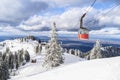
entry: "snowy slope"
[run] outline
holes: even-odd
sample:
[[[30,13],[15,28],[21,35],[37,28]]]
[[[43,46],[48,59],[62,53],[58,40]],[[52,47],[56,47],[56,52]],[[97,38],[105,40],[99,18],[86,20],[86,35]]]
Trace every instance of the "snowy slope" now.
[[[120,57],[117,57],[105,59],[99,59],[88,61],[81,61],[85,59],[82,59],[76,56],[66,53],[65,52],[63,56],[64,58],[64,62],[61,66],[54,68],[50,70],[46,70],[46,68],[44,68],[43,69],[42,64],[44,60],[45,52],[46,54],[45,46],[42,46],[42,52],[37,55],[36,56],[35,50],[35,46],[39,45],[37,41],[30,40],[26,42],[22,42],[18,39],[14,39],[16,40],[8,40],[1,42],[0,41],[0,45],[6,44],[5,45],[4,47],[0,46],[0,51],[3,52],[7,49],[5,48],[8,47],[10,48],[10,51],[14,52],[23,48],[24,50],[28,50],[29,54],[30,52],[31,59],[36,59],[37,61],[36,63],[32,63],[30,62],[23,66],[19,67],[19,69],[16,73],[16,76],[9,76],[12,78],[8,80],[120,80],[120,65],[119,60],[120,62]]]
[[[3,46],[0,46],[0,50],[1,52],[5,52],[7,46],[8,48],[9,46],[10,51],[14,53],[16,51],[23,49],[28,51],[31,56],[34,56],[35,54],[35,48],[34,50],[35,46],[39,45],[38,44],[38,41],[34,40],[35,41],[31,40],[28,40],[26,43],[25,41],[23,42],[22,43],[20,39],[16,39],[14,40],[6,40],[2,42],[0,42],[1,45],[5,44],[3,48]]]
[[[11,76],[11,79],[9,80],[16,80],[20,78],[29,77],[34,75],[41,74],[44,72],[48,71],[46,68],[42,67],[42,63],[43,63],[46,51],[44,46],[43,45],[41,53],[39,54],[41,55],[37,55],[33,57],[32,58],[32,59],[36,59],[37,62],[35,63],[30,63],[30,62],[25,65],[20,67],[18,71],[15,73],[17,73],[16,76]],[[83,60],[85,59],[82,59],[76,56],[66,53],[63,54],[64,59],[64,63],[60,65],[62,66],[59,67],[65,67],[63,66],[69,65],[73,63],[75,63]]]
[[[57,68],[50,71],[44,72],[45,73],[40,73],[35,75],[27,76],[14,79],[11,80],[120,80],[120,64],[119,60],[120,62],[120,57],[115,57],[113,58],[99,59],[87,61],[83,61],[69,65],[62,67]]]

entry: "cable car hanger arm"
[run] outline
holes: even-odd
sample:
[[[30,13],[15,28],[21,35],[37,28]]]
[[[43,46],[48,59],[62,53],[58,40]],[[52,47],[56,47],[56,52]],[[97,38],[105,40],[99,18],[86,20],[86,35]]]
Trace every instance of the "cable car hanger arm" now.
[[[83,19],[86,15],[86,13],[84,13],[80,19],[80,28],[83,28]]]

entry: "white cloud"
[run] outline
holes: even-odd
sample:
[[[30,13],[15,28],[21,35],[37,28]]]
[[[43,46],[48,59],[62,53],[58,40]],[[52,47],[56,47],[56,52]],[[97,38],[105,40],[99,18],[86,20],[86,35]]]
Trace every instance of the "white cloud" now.
[[[16,35],[29,35],[42,36],[50,36],[48,35],[49,31],[23,31],[19,29],[12,26],[8,26],[10,25],[6,26],[0,26],[0,36],[3,35],[7,36]]]
[[[80,18],[85,11],[89,8],[86,7],[82,8],[76,7],[72,8],[70,8],[63,12],[64,13],[54,15],[50,15],[53,13],[49,13],[48,15],[40,16],[40,15],[38,16],[36,15],[32,17],[27,20],[22,22],[19,27],[20,28],[24,30],[43,30],[47,28],[48,28],[48,31],[51,27],[51,25],[55,20],[57,27],[57,29],[60,30],[68,31],[71,30],[77,30],[79,29],[80,21],[79,23]],[[114,10],[110,13],[106,15],[99,14],[98,12],[106,13],[110,10],[107,9],[103,10],[98,10],[94,8],[91,8],[91,10],[86,16],[84,19],[84,23],[85,27],[87,27],[92,30],[101,29],[105,27],[114,27],[119,28],[120,23],[119,21],[120,17],[119,16],[119,11],[118,13],[116,12],[120,9],[119,8],[115,8],[115,10]],[[95,21],[97,19],[100,21]],[[86,24],[87,21],[87,26]]]
[[[8,23],[16,24],[21,22],[21,20],[25,20],[34,15],[39,13],[41,11],[45,11],[46,9],[51,10],[51,8],[54,9],[60,7],[64,8],[64,9],[72,7],[80,7],[82,8],[86,6],[87,7],[89,7],[92,3],[95,0],[2,0],[0,3],[0,21]],[[103,2],[103,0],[96,0],[96,3],[99,3],[100,1]],[[107,1],[111,2],[114,0],[104,0]],[[115,0],[115,2],[119,2],[119,0]],[[64,26],[66,25],[65,23]],[[116,20],[115,21],[116,23]]]
[[[18,24],[23,20],[25,20],[29,18],[29,17],[34,15],[37,14],[43,10],[46,10],[48,8],[48,4],[44,2],[40,2],[36,3],[37,2],[33,2],[30,0],[2,0],[0,3],[0,21],[4,23],[7,23],[11,25],[12,24],[13,25],[17,25]]]
[[[40,16],[34,15],[34,16],[25,21],[24,21],[17,27],[23,30],[41,30],[46,28],[47,27],[48,29],[49,23],[49,18],[47,17]]]
[[[92,0],[31,0],[36,2],[43,1],[47,3],[52,7],[63,7],[76,6],[83,6],[88,5],[88,6],[94,1]]]
[[[18,29],[12,26],[8,26],[10,25],[6,26],[0,26],[0,30],[1,34],[0,35],[25,35],[26,33],[25,32]]]
[[[8,19],[6,20],[11,20],[12,21],[15,16],[14,13],[15,15],[22,6],[19,2],[20,1],[14,0],[9,0],[11,1],[6,0],[2,0],[0,3],[0,19],[4,21],[4,20]],[[14,3],[14,4],[13,5],[13,3]],[[18,14],[17,13],[17,15],[18,15]]]
[[[75,30],[79,29],[79,20],[81,15],[85,12],[86,8],[86,7],[84,8],[72,8],[67,10],[61,14],[51,15],[52,16],[47,15],[43,16],[36,16],[36,15],[32,17],[27,20],[22,22],[19,27],[20,28],[24,30],[40,30],[44,28],[45,27],[50,28],[52,23],[55,22],[56,22],[57,28],[57,29],[61,30],[65,30],[63,31],[68,30]]]
[[[79,21],[80,17],[83,12],[84,11],[80,8],[73,8],[69,10],[68,10],[63,13],[59,15],[53,16],[51,17],[51,21],[55,21],[57,24],[59,30],[69,30],[78,29],[79,25]]]
[[[95,0],[31,0],[35,2],[43,1],[47,3],[52,7],[65,7],[78,6],[82,7],[85,6],[83,7],[87,6],[87,7],[91,5]],[[106,3],[110,2],[116,4],[120,2],[119,0],[96,0],[95,4],[96,3]]]
[[[90,31],[90,34],[94,34],[107,35],[115,35],[120,34],[120,29],[116,28],[104,28],[100,30],[94,30]]]

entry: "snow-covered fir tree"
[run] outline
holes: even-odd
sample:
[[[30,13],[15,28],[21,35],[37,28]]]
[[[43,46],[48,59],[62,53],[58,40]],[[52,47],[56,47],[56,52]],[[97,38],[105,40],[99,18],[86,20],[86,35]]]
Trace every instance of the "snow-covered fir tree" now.
[[[19,66],[18,61],[18,56],[17,52],[15,52],[14,57],[14,67],[17,71]]]
[[[23,48],[22,50],[18,50],[18,63],[20,67],[23,63]]]
[[[2,58],[2,53],[0,51],[0,80],[6,80],[10,77],[9,76],[8,66],[5,60],[4,62]]]
[[[73,48],[71,51],[71,54],[75,55],[75,52]]]
[[[78,56],[78,50],[76,49],[74,50],[75,56]]]
[[[28,51],[26,49],[24,53],[26,62],[29,62],[30,60],[30,56]]]
[[[12,52],[10,52],[9,55],[9,59],[8,63],[9,61],[9,67],[11,73],[14,67],[14,56]]]
[[[45,49],[47,49],[44,63],[43,62],[43,66],[49,68],[59,66],[62,62],[63,64],[62,50],[61,46],[59,45],[61,44],[58,44],[57,38],[56,25],[54,21],[52,28],[51,32],[52,30],[51,34],[51,38],[48,45],[47,44],[48,48]]]
[[[97,39],[96,43],[93,48],[88,54],[86,57],[88,60],[93,59],[102,58],[101,51],[101,47],[99,39],[98,41]]]
[[[71,54],[72,53],[72,49],[69,49],[69,52],[67,53]]]
[[[2,53],[0,51],[0,67],[1,65],[3,60],[2,57]]]
[[[36,54],[40,54],[40,53],[42,49],[42,47],[39,43],[38,45],[34,47],[34,50]]]

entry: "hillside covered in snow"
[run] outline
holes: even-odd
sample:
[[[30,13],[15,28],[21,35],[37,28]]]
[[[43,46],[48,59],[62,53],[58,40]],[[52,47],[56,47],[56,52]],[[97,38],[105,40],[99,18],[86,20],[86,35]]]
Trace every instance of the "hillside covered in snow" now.
[[[40,43],[36,40],[28,39],[24,40],[24,37],[22,41],[22,39],[8,40],[1,42],[0,43],[0,51],[4,56],[4,54],[8,55],[7,54],[9,55],[12,54],[14,56],[16,54],[20,55],[19,54],[19,51],[22,50],[23,50],[23,55],[25,50],[26,51],[27,50],[30,56],[30,61],[26,63],[26,61],[24,65],[21,64],[19,68],[18,69],[17,71],[15,68],[15,72],[14,70],[15,66],[13,66],[12,71],[13,73],[14,72],[14,74],[14,76],[12,72],[12,74],[11,73],[10,80],[16,79],[20,77],[24,77],[34,75],[45,72],[47,69],[42,66],[46,52],[46,49],[44,44]],[[67,53],[63,53],[64,63],[60,66],[64,66],[69,64],[78,62],[83,60],[85,60],[81,58]],[[32,60],[36,60],[35,64],[33,61],[32,63]],[[5,52],[8,51],[8,53]],[[9,56],[8,58],[10,58]],[[12,64],[14,65],[16,64]]]
[[[1,46],[1,51],[4,52],[7,46],[8,48],[9,46],[10,51],[14,53],[15,51],[23,49],[28,51],[31,57],[31,60],[34,59],[32,60],[36,59],[36,63],[33,63],[29,62],[25,65],[20,67],[19,68],[16,72],[15,76],[10,76],[12,77],[8,80],[39,80],[37,79],[44,80],[75,80],[73,79],[78,80],[83,79],[81,80],[86,80],[90,79],[91,80],[119,80],[120,78],[119,76],[120,74],[119,66],[120,68],[120,62],[119,64],[120,57],[108,58],[102,59],[98,59],[87,61],[83,61],[83,59],[71,54],[66,53],[65,52],[63,56],[64,58],[64,64],[63,64],[59,67],[46,71],[47,69],[42,67],[43,60],[46,52],[45,47],[45,45],[42,45],[42,44],[35,40],[30,40],[30,39],[26,41],[21,42],[21,40],[20,39],[16,39],[14,40],[8,40],[0,43],[2,45],[4,45],[4,47]],[[38,53],[37,54],[35,48],[38,44],[43,46],[40,52]]]
[[[36,58],[36,63],[33,63],[29,62],[24,65],[20,67],[19,68],[16,72],[15,76],[10,76],[10,79],[8,80],[39,80],[37,79],[44,80],[77,80],[81,80],[79,79],[85,80],[89,80],[87,79],[94,80],[118,80],[120,79],[119,74],[120,76],[120,69],[119,71],[120,63],[119,64],[120,57],[109,58],[99,59],[92,60],[88,61],[83,61],[85,60],[81,58],[76,56],[69,53],[64,53],[63,58],[64,56],[64,62],[61,66],[48,70],[47,69],[42,67],[42,64],[46,53],[45,46],[38,42],[39,41],[29,39],[26,41],[21,42],[21,40],[20,39],[16,39],[14,40],[8,40],[0,43],[2,46],[4,43],[4,47],[1,46],[1,50],[4,54],[5,49],[8,47],[9,47],[10,51],[14,53],[15,51],[23,49],[28,51],[31,57],[31,60],[35,60]],[[42,48],[40,52],[36,53],[36,47],[38,44],[42,46]]]
[[[87,61],[78,62],[70,65],[62,66],[57,68],[43,73],[39,73],[27,76],[21,77],[14,79],[11,80],[120,80],[120,65],[119,60],[120,62],[120,57],[115,57],[113,58],[99,59]],[[25,72],[27,72],[26,70],[23,74],[23,76]]]
[[[9,51],[13,54],[14,54],[20,50],[22,50],[22,48],[25,52],[27,50],[30,56],[30,61],[26,63],[26,64],[19,67],[18,70],[15,70],[15,74],[10,75],[10,79],[8,80],[39,80],[37,79],[44,80],[74,80],[72,79],[79,80],[79,79],[86,80],[90,79],[93,80],[118,80],[120,79],[119,74],[120,76],[120,72],[119,69],[120,65],[119,63],[120,57],[108,58],[102,59],[98,59],[87,61],[86,62],[87,57],[86,59],[82,58],[80,58],[80,56],[72,54],[73,53],[66,53],[66,51],[63,53],[64,63],[62,64],[58,67],[50,69],[45,68],[42,64],[43,64],[46,53],[46,48],[45,43],[40,43],[36,40],[28,39],[24,39],[24,38],[22,39],[8,40],[1,42],[0,43],[0,53],[1,51],[3,55],[5,53],[7,48],[9,48]],[[98,45],[97,46],[95,45],[91,51],[92,53],[93,54],[89,53],[91,55],[88,55],[94,57],[95,52],[96,48],[98,48]],[[113,47],[108,47],[102,48],[100,46],[100,50],[102,49],[102,51],[109,51],[107,50]],[[32,60],[36,60],[35,64],[34,62],[33,64]],[[100,54],[100,52],[96,52],[96,53]],[[112,52],[114,50],[113,48]],[[116,50],[115,52],[117,53]],[[98,51],[99,49],[97,49]],[[14,72],[14,69],[13,70]]]
[[[14,53],[19,50],[23,50],[21,49],[26,50],[27,50],[31,56],[35,54],[35,53],[39,53],[40,52],[36,52],[36,48],[41,46],[41,44],[36,40],[29,39],[21,38],[20,39],[8,40],[6,40],[2,42],[0,42],[0,50],[3,54],[6,50],[6,48],[10,48],[8,49],[13,53]]]

